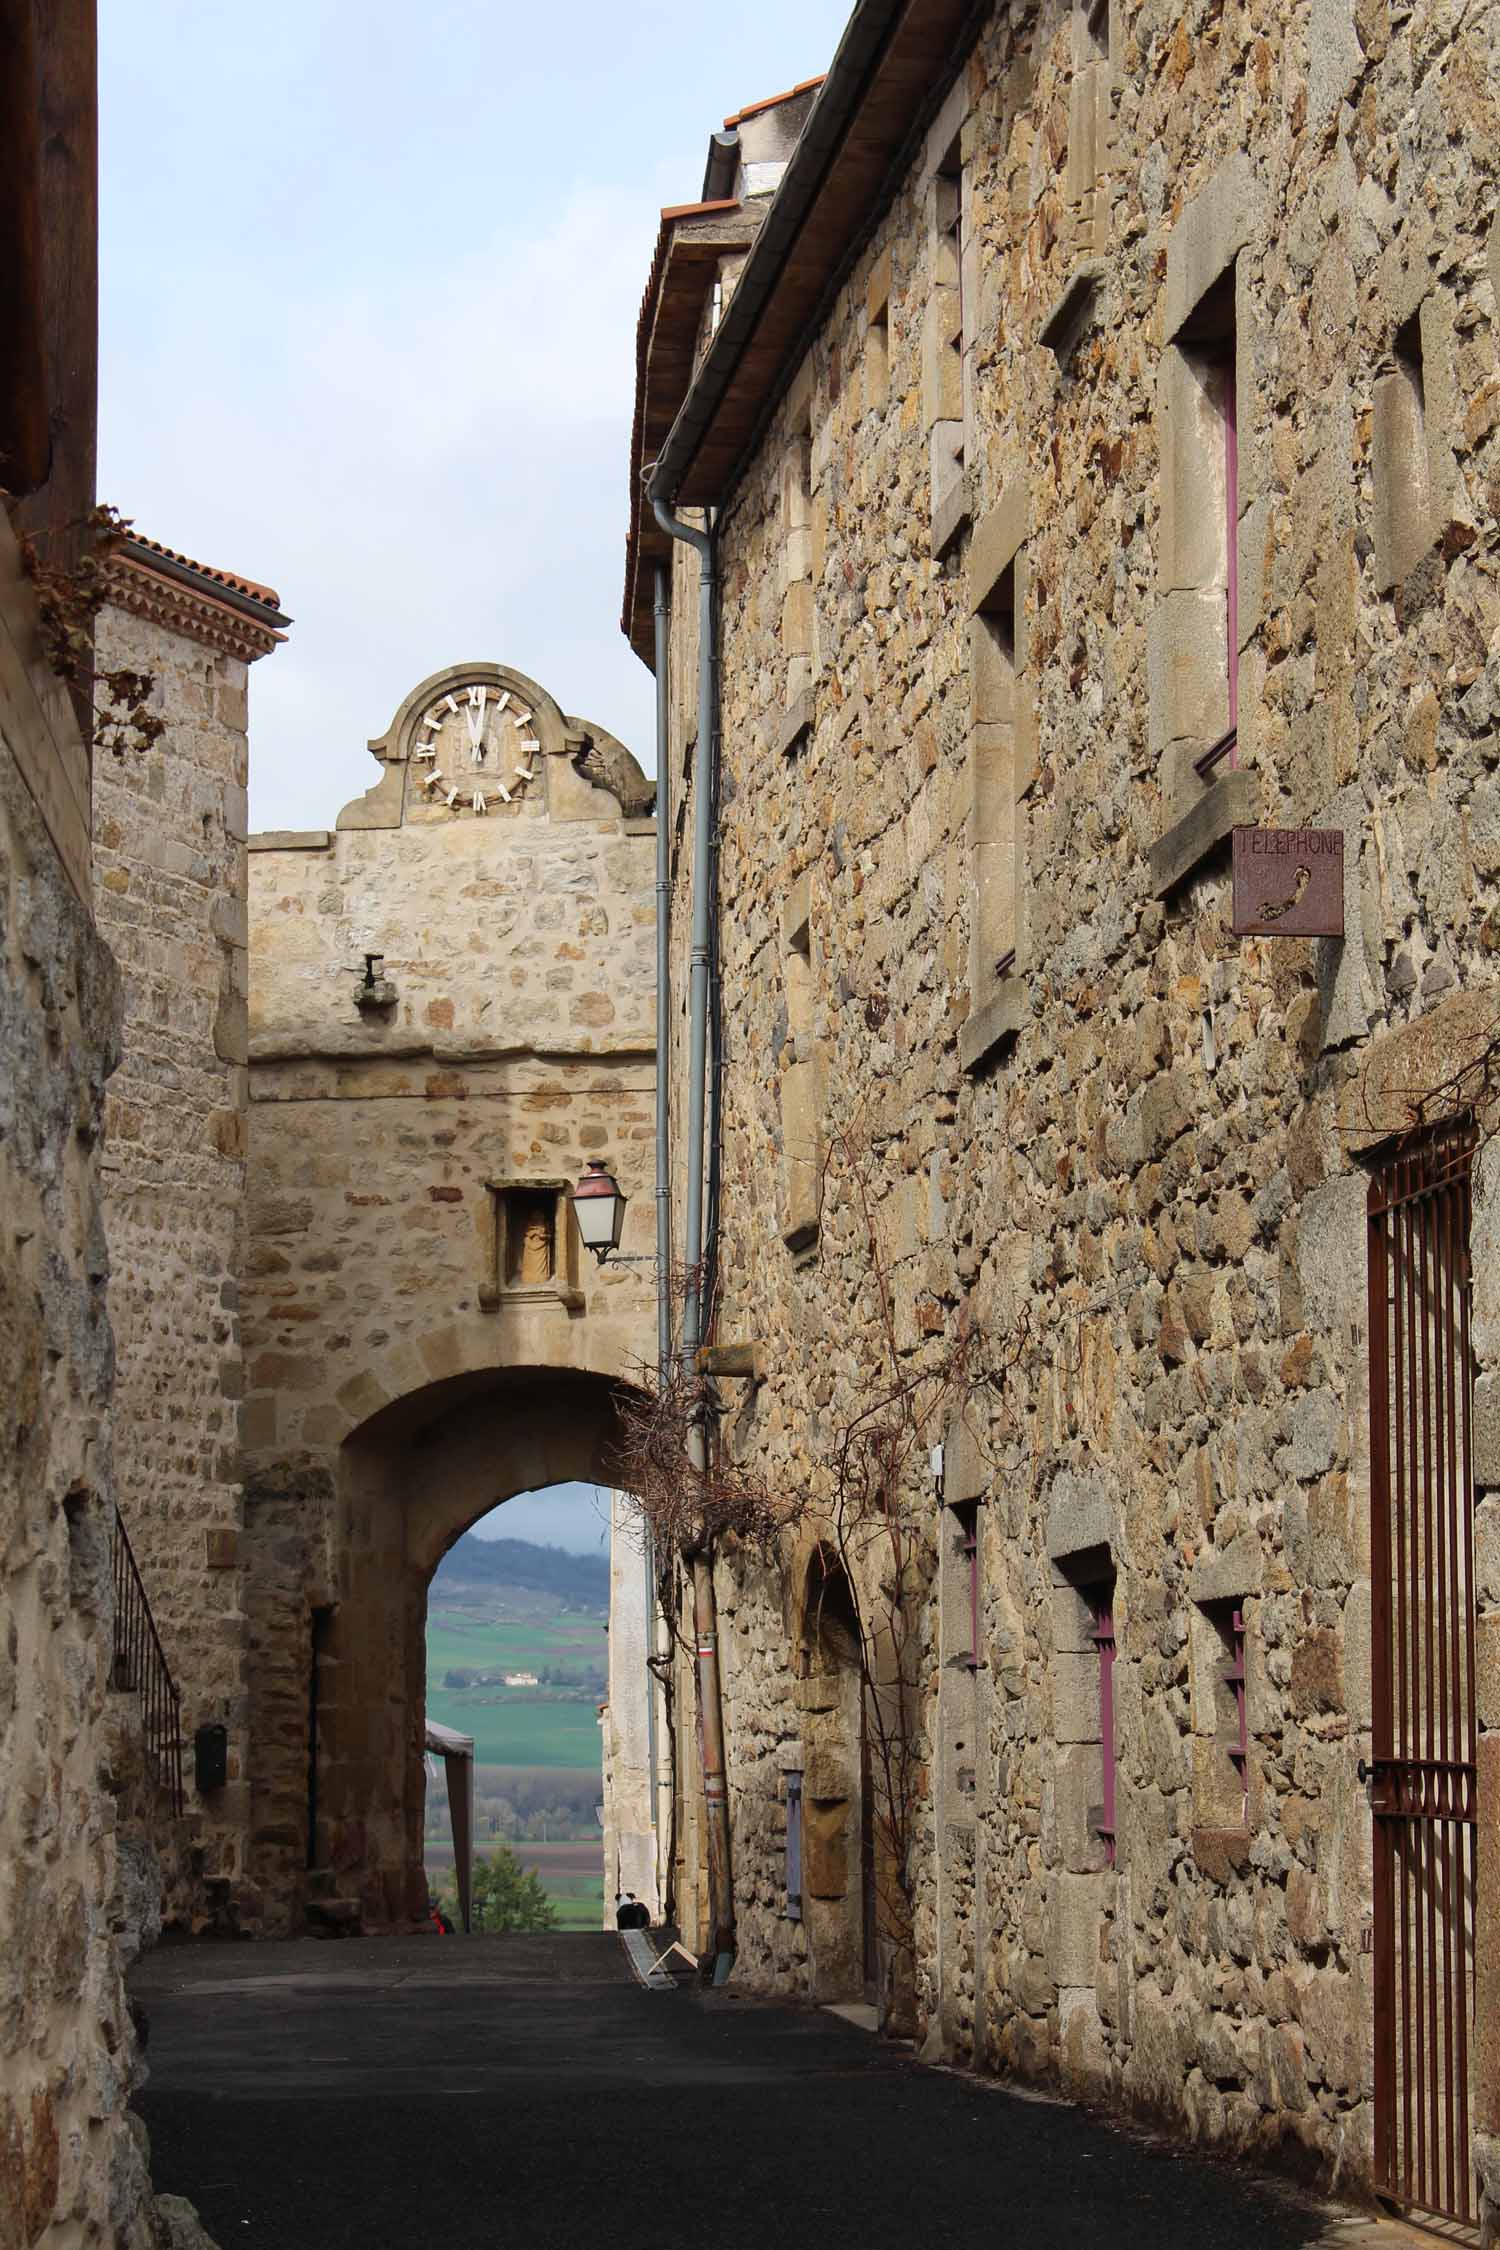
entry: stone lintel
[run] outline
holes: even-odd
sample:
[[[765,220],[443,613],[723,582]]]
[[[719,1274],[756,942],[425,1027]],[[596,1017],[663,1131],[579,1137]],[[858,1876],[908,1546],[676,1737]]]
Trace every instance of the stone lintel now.
[[[931,519],[931,551],[934,559],[941,559],[953,545],[971,519],[971,502],[967,474],[961,473],[946,493],[934,502]]]
[[[1256,777],[1247,770],[1234,770],[1211,783],[1190,810],[1152,845],[1147,853],[1151,896],[1163,898],[1198,869],[1205,859],[1226,840],[1235,827],[1256,824],[1260,793]]]
[[[1264,1557],[1259,1540],[1247,1532],[1237,1538],[1224,1550],[1211,1549],[1202,1554],[1193,1565],[1190,1581],[1190,1599],[1197,1604],[1236,1598],[1261,1591],[1264,1577]]]
[[[806,747],[811,738],[814,725],[814,707],[811,692],[804,692],[789,705],[776,740],[776,751],[783,757],[792,756]]]
[[[330,849],[333,842],[333,832],[325,830],[293,831],[277,830],[253,833],[247,838],[246,847],[248,852],[291,851],[321,851]]]
[[[1163,329],[1164,344],[1174,340],[1205,297],[1232,264],[1239,250],[1253,241],[1261,221],[1261,187],[1248,156],[1241,152],[1229,159],[1182,210],[1169,239]]]
[[[1106,262],[1098,258],[1086,258],[1075,267],[1060,294],[1043,319],[1039,333],[1039,342],[1054,353],[1060,363],[1066,359],[1091,323],[1097,310],[1107,272]]]
[[[992,997],[971,1015],[960,1031],[960,1064],[966,1072],[977,1072],[993,1060],[1004,1045],[1019,1036],[1027,1020],[1027,988],[1022,978],[1011,976],[1000,981]]]
[[[974,523],[967,561],[968,603],[971,613],[981,613],[993,598],[996,586],[1012,563],[1025,539],[1029,492],[1019,473],[1007,477],[997,504]]]

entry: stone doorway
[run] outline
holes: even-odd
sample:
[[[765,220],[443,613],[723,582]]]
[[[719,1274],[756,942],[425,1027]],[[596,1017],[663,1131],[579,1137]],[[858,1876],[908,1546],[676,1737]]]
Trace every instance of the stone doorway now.
[[[802,1880],[813,1998],[821,2001],[874,1998],[879,1984],[873,1798],[859,1610],[847,1571],[834,1549],[819,1543],[809,1559],[804,1580],[799,1639],[799,1700],[803,1707]]]

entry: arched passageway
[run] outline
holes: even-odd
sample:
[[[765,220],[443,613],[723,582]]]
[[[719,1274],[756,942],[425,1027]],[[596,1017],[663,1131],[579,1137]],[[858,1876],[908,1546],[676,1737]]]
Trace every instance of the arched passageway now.
[[[305,1808],[296,1840],[286,1824],[266,1842],[303,1859],[301,1891],[315,1913],[335,1907],[369,1931],[418,1921],[426,1911],[427,1885],[423,1864],[425,1645],[428,1588],[438,1560],[464,1531],[512,1495],[561,1482],[609,1484],[618,1431],[618,1385],[608,1376],[576,1370],[513,1368],[475,1372],[434,1383],[383,1408],[358,1428],[339,1449],[321,1573],[327,1598],[310,1600],[302,1622],[309,1680],[303,1725],[259,1730],[268,1786],[287,1798],[289,1762],[305,1768]]]

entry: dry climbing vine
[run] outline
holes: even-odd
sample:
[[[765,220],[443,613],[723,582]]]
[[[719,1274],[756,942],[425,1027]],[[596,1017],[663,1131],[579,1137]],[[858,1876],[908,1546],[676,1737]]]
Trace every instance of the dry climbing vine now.
[[[100,504],[81,521],[87,536],[82,557],[66,567],[46,562],[41,548],[48,534],[21,533],[18,542],[21,562],[35,589],[43,655],[50,669],[70,688],[86,692],[92,684],[94,704],[93,747],[119,758],[151,749],[166,730],[166,718],[147,707],[157,684],[155,675],[123,667],[97,672],[94,661],[97,616],[109,597],[108,563],[131,528],[131,521],[107,504]]]
[[[805,1643],[818,1639],[834,1563],[851,1592],[854,1628],[847,1653],[859,1681],[871,1766],[877,1912],[882,1935],[893,1952],[912,1959],[916,1826],[925,1790],[921,1716],[925,1607],[936,1563],[932,1529],[931,1451],[983,1396],[1004,1413],[1007,1380],[1026,1348],[1030,1328],[1023,1314],[1002,1344],[963,1308],[941,1342],[931,1334],[920,1349],[903,1349],[892,1275],[880,1241],[871,1139],[855,1124],[827,1135],[823,1196],[855,1214],[874,1317],[840,1341],[862,1355],[857,1408],[793,1477],[771,1480],[727,1455],[718,1387],[710,1376],[675,1359],[665,1380],[648,1374],[618,1400],[622,1431],[614,1472],[648,1528],[658,1558],[688,1557],[734,1545],[750,1547],[774,1570],[790,1566],[787,1535],[803,1533],[827,1559],[816,1608],[803,1622]],[[681,1646],[689,1648],[665,1585],[662,1604]],[[678,1275],[671,1290],[675,1310],[685,1298],[691,1276]],[[688,1447],[701,1434],[704,1466],[695,1466]]]

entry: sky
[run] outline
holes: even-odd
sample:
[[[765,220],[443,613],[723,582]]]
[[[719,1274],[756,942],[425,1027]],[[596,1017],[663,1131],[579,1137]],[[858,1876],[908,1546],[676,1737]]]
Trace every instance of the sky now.
[[[608,1558],[609,1502],[607,1491],[588,1484],[563,1483],[539,1491],[515,1495],[470,1528],[481,1539],[515,1538]]]
[[[294,621],[287,644],[251,672],[251,821],[256,828],[323,827],[376,777],[364,747],[423,676],[469,658],[511,663],[549,688],[564,709],[616,732],[651,771],[651,681],[619,632],[636,321],[663,206],[699,197],[709,134],[727,114],[824,70],[842,30],[850,0],[759,0],[752,10],[665,0],[576,0],[565,10],[488,0],[416,8],[396,0],[103,0],[101,15],[101,493],[147,536],[277,589]]]

